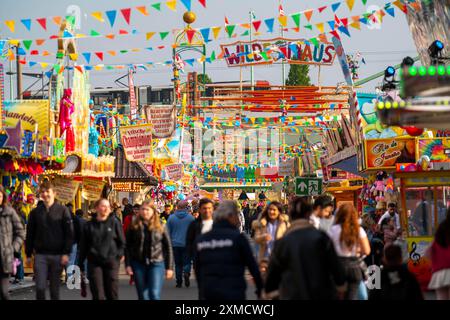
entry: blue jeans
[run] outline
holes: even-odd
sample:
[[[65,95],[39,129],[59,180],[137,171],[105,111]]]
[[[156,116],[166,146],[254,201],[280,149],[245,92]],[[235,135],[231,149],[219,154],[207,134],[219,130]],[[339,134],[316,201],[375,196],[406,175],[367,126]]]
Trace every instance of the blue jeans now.
[[[77,265],[77,243],[73,243],[71,250],[71,252],[69,256],[69,264],[67,265]]]
[[[361,281],[358,290],[358,300],[368,300],[368,294],[366,285],[364,281]]]
[[[24,272],[23,259],[21,253],[19,257],[20,264],[17,268],[17,272],[15,276],[15,279],[18,280],[24,280]]]
[[[191,270],[191,262],[190,258],[187,253],[186,247],[173,247],[173,251],[175,264],[175,269],[176,281],[177,285],[182,283],[182,279],[183,273],[188,274],[190,274]]]
[[[150,265],[146,265],[136,261],[131,261],[131,266],[133,270],[135,284],[139,300],[160,300],[160,295],[163,283],[165,270],[164,262],[151,263]]]

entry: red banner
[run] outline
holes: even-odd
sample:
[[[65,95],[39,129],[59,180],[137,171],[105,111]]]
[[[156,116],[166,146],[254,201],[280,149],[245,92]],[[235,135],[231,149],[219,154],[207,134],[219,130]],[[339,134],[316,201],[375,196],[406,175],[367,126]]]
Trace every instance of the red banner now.
[[[133,71],[130,67],[129,72],[129,78],[128,76],[129,84],[129,91],[130,97],[129,101],[130,109],[130,119],[133,121],[137,119],[137,103],[135,94],[135,90],[133,78]]]

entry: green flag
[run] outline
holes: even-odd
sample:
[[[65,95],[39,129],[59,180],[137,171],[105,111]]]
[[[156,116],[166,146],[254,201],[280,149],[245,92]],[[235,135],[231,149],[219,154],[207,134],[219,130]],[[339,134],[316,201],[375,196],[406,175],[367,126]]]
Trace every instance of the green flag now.
[[[236,26],[234,25],[229,25],[225,27],[225,28],[227,32],[229,37],[231,38],[233,33]]]
[[[298,13],[291,15],[291,16],[293,20],[296,25],[297,29],[300,25],[300,13]]]
[[[151,6],[156,9],[156,10],[161,11],[161,3],[154,3],[156,4],[152,4]]]
[[[162,41],[163,40],[167,37],[167,35],[170,33],[168,32],[161,32],[159,33]]]
[[[31,46],[32,42],[32,40],[23,40],[23,44],[27,51],[28,50],[29,50]]]
[[[92,29],[90,33],[91,36],[101,36],[99,35],[101,34],[96,31]]]

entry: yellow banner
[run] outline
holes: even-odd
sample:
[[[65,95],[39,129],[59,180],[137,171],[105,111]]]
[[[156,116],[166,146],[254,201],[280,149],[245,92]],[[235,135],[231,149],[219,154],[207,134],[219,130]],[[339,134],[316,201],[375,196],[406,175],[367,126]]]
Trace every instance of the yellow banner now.
[[[50,126],[49,105],[49,100],[5,100],[3,103],[3,123],[5,127],[15,127],[20,120],[22,124],[22,129],[34,132],[37,128],[40,137],[49,135]]]
[[[82,188],[83,186],[82,197],[86,200],[91,201],[95,201],[99,199],[101,195],[103,188],[105,184],[102,180],[87,178],[83,179],[83,183]]]

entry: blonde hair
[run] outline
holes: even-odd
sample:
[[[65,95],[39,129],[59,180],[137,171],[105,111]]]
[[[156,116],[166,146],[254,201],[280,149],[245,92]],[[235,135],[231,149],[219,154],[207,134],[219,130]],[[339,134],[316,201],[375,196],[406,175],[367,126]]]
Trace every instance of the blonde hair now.
[[[148,226],[148,230],[150,231],[154,231],[163,232],[164,228],[160,221],[159,214],[156,208],[151,200],[146,200],[141,204],[141,208],[144,206],[149,206],[152,211],[153,209],[153,214],[150,220],[150,222]],[[134,219],[131,225],[132,229],[136,230],[141,228],[143,225],[143,220],[140,215]]]

